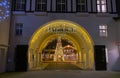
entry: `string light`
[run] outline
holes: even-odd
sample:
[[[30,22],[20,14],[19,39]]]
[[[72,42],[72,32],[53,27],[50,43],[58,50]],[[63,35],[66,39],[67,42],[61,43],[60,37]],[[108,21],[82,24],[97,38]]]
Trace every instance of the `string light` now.
[[[6,0],[1,0],[3,1],[0,0],[0,21],[4,20],[5,19],[9,16],[10,12],[10,2],[9,2]]]

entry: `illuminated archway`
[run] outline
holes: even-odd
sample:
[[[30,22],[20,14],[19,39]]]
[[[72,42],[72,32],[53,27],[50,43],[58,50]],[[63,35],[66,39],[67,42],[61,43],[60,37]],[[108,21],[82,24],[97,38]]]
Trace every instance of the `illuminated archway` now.
[[[86,30],[81,26],[80,25],[70,21],[64,20],[55,20],[57,21],[53,21],[43,25],[44,26],[40,26],[36,32],[35,31],[29,42],[28,57],[28,65],[29,70],[33,69],[34,68],[42,68],[40,64],[43,62],[43,55],[43,51],[48,44],[54,40],[58,38],[58,36],[61,36],[61,40],[66,40],[71,43],[73,47],[77,52],[78,57],[76,61],[77,64],[80,68],[85,69],[94,69],[94,57],[93,42],[90,36]]]

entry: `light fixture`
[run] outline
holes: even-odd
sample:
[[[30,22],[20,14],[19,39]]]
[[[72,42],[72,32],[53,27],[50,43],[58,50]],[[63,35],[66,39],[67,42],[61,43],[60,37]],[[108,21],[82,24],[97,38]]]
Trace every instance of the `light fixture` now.
[[[10,2],[6,0],[0,0],[0,21],[1,21],[5,19],[9,16],[10,12]]]

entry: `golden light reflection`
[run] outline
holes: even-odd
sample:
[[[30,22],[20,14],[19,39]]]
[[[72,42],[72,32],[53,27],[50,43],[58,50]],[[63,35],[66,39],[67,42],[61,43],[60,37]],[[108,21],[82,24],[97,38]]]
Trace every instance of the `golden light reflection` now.
[[[76,49],[78,53],[78,60],[80,63],[81,68],[83,66],[81,65],[87,66],[82,68],[84,69],[89,67],[89,69],[95,69],[93,68],[94,64],[94,58],[93,54],[94,52],[93,47],[93,43],[92,39],[89,35],[87,31],[81,26],[80,25],[70,21],[64,20],[55,20],[57,21],[53,21],[43,25],[38,28],[38,30],[34,32],[34,33],[29,42],[29,50],[34,49],[33,50],[32,54],[33,52],[33,55],[37,48],[38,50],[38,52],[41,53],[42,51],[48,43],[49,41],[53,41],[52,40],[57,38],[57,34],[60,33],[58,34],[63,34],[62,38],[67,38],[67,40],[72,42],[72,43]],[[50,31],[48,29],[52,27],[55,28],[60,28],[56,30],[59,31],[60,32],[56,32],[56,31],[54,33],[54,28],[52,32],[48,32]],[[28,58],[30,66],[29,66],[31,70],[32,67],[32,63],[30,63],[34,61],[30,61],[31,57],[30,59],[30,53],[29,54],[29,58]],[[64,29],[67,28],[74,28],[74,32],[69,33],[71,32],[70,31],[72,31],[72,29],[68,31],[69,30]],[[29,52],[31,51],[27,51]],[[84,64],[83,63],[84,60]],[[87,57],[88,56],[90,57]]]

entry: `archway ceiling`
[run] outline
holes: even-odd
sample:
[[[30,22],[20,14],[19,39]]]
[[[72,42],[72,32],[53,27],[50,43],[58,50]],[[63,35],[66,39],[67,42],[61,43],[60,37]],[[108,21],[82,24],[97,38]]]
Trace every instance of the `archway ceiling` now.
[[[62,36],[62,39],[66,39],[71,42],[74,46],[75,47],[81,46],[77,44],[81,44],[82,42],[82,40],[81,40],[77,37],[74,35],[70,34],[68,35],[69,34]],[[44,48],[46,46],[44,45],[51,41],[57,38],[58,36],[55,35],[57,34],[46,34],[46,37],[45,35],[42,41],[42,38],[40,42],[39,42],[41,46],[41,43],[43,43],[42,48]],[[78,40],[79,40],[79,41],[78,42]]]

